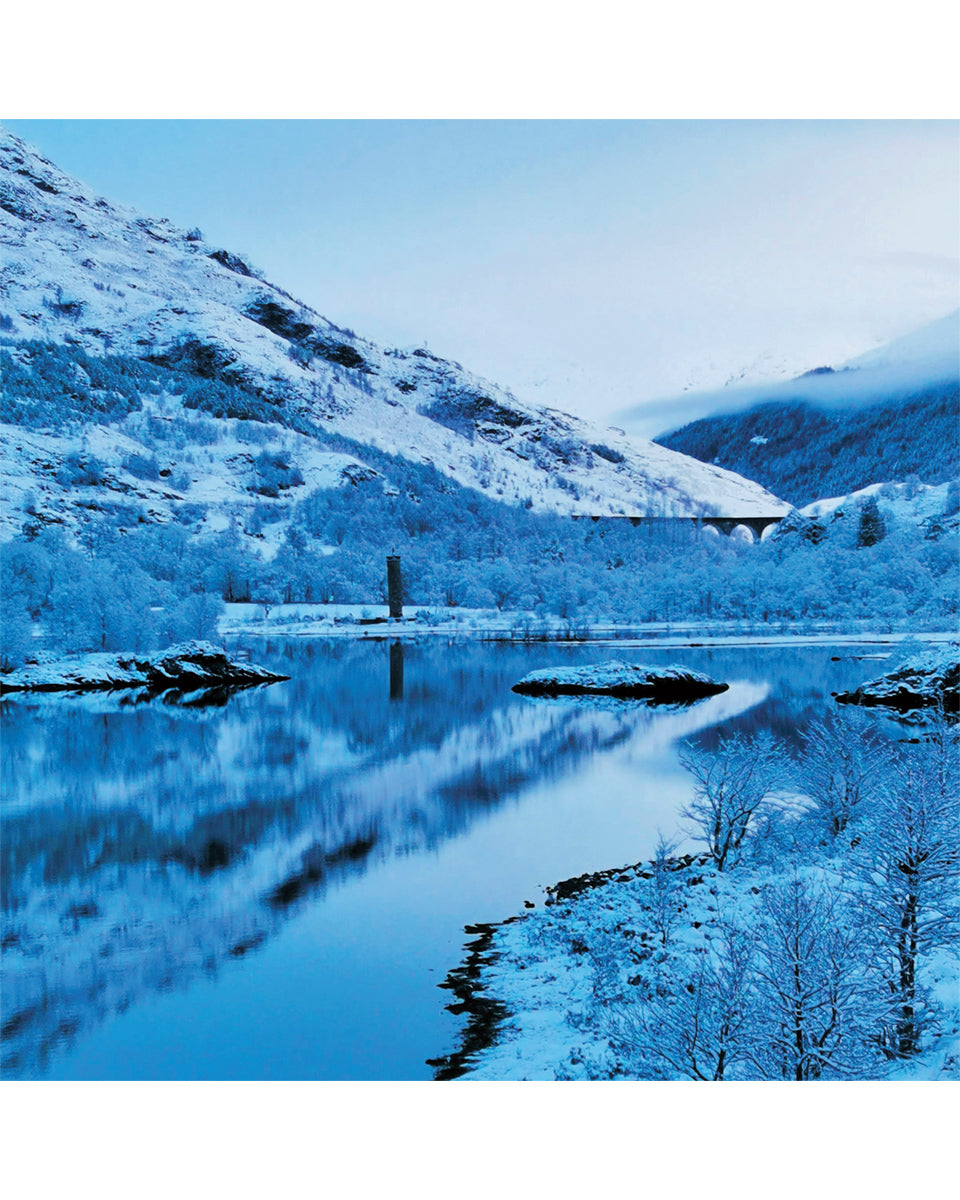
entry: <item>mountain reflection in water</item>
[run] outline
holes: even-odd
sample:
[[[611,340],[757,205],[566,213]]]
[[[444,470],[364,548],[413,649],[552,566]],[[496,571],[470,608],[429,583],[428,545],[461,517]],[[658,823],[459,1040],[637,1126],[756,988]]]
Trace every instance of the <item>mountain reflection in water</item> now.
[[[18,697],[3,704],[2,1007],[3,1070],[8,1077],[43,1075],[93,1028],[151,994],[184,986],[194,976],[218,976],[227,962],[247,957],[271,942],[293,915],[322,902],[332,889],[358,885],[387,860],[430,853],[451,840],[466,838],[487,815],[585,771],[586,765],[617,753],[632,773],[624,787],[636,787],[646,757],[666,753],[677,739],[721,729],[799,724],[822,711],[826,682],[834,689],[843,670],[824,668],[825,652],[790,662],[790,654],[671,652],[670,658],[730,680],[731,690],[695,705],[658,708],[644,703],[575,698],[540,702],[511,694],[510,685],[533,667],[628,656],[602,648],[424,642],[283,643],[256,650],[258,660],[292,676],[290,682],[224,695],[163,696],[151,703],[108,695]],[[653,848],[625,843],[621,861],[637,860]],[[280,1069],[296,1078],[295,1061]],[[617,864],[584,862],[583,869]]]

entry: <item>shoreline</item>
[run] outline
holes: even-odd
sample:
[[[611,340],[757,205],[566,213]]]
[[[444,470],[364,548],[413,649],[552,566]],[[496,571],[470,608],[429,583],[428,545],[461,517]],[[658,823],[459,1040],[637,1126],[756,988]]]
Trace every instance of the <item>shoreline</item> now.
[[[426,1065],[434,1069],[434,1081],[452,1081],[469,1072],[472,1058],[494,1044],[497,1032],[510,1013],[505,1005],[487,995],[481,980],[483,967],[492,965],[499,956],[491,949],[496,932],[501,928],[520,919],[517,914],[500,922],[484,922],[464,926],[464,933],[478,936],[462,948],[469,951],[460,966],[452,968],[438,988],[453,990],[458,1002],[444,1006],[453,1015],[467,1017],[467,1024],[458,1036],[460,1047],[449,1054],[426,1060]]]
[[[0,677],[0,696],[60,692],[81,693],[141,689],[150,694],[159,695],[171,690],[184,693],[207,689],[236,690],[283,681],[289,678],[255,665],[232,660],[225,651],[203,640],[173,645],[151,653],[91,652],[29,664]]]
[[[474,1082],[645,1080],[653,1083],[712,1077],[650,1065],[649,1050],[636,1054],[639,1043],[630,1041],[636,1001],[658,977],[668,990],[659,994],[669,1013],[689,1006],[698,964],[724,944],[730,918],[742,919],[757,911],[768,888],[781,888],[790,875],[790,865],[759,859],[743,863],[734,871],[717,872],[709,853],[677,855],[661,863],[660,885],[654,881],[654,861],[577,875],[546,888],[546,903],[498,922],[464,927],[476,939],[464,945],[464,956],[439,986],[452,990],[458,999],[447,1010],[468,1019],[449,1054],[427,1061],[437,1081],[465,1079]],[[875,1065],[862,1077],[883,1082],[960,1079],[960,959],[945,949],[936,952],[922,965],[922,982],[941,1007],[929,1040],[914,1057]],[[804,864],[800,872],[813,886],[837,876],[838,864],[825,859]],[[656,891],[665,878],[672,905],[667,935],[656,912]],[[643,1027],[644,1036],[656,1045],[661,1026]],[[763,1076],[728,1074],[727,1078],[763,1081]]]
[[[460,964],[452,968],[438,987],[453,991],[458,1001],[445,1007],[454,1015],[467,1017],[467,1023],[458,1036],[459,1046],[448,1054],[426,1060],[426,1064],[434,1069],[434,1081],[454,1081],[474,1070],[477,1057],[497,1044],[499,1034],[513,1013],[503,1001],[489,994],[489,985],[484,979],[484,969],[493,966],[502,959],[503,953],[495,948],[495,941],[500,931],[531,916],[531,912],[509,916],[498,922],[483,922],[465,925],[464,932],[475,938],[463,944],[465,955]],[[636,879],[652,879],[654,863],[647,861],[575,875],[543,889],[545,894],[544,909],[572,900],[586,892],[615,883],[626,883]],[[706,868],[711,860],[708,853],[679,855],[670,859],[666,869],[675,873],[694,866]]]

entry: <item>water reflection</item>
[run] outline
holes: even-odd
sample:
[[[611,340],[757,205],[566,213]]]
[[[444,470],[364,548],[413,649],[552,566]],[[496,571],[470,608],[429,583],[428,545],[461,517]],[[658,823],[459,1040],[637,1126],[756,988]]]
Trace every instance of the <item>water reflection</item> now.
[[[390,697],[391,701],[403,699],[404,693],[404,643],[400,640],[395,640],[390,647]]]
[[[259,951],[296,912],[397,856],[414,855],[467,836],[483,815],[582,770],[585,764],[616,752],[641,771],[644,758],[682,737],[781,726],[788,732],[822,711],[825,692],[862,681],[867,672],[804,655],[800,661],[740,652],[672,652],[672,659],[733,681],[729,691],[694,706],[658,709],[636,702],[535,701],[511,694],[510,685],[536,666],[601,660],[611,654],[592,648],[392,643],[289,643],[257,649],[257,659],[292,676],[290,682],[197,703],[183,697],[151,703],[110,695],[20,697],[3,703],[2,1000],[3,1068],[9,1076],[39,1075],[86,1030],[137,1001]]]

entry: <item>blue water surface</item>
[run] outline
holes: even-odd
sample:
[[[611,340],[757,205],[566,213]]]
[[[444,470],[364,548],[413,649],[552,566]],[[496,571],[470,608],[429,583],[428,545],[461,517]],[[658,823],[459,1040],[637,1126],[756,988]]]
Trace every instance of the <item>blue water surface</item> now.
[[[832,705],[830,694],[876,675],[881,663],[842,658],[831,647],[684,649],[456,641],[427,637],[417,640],[252,642],[253,659],[291,676],[288,682],[225,695],[149,698],[128,693],[13,698],[3,702],[2,915],[2,1054],[4,1079],[430,1079],[428,1061],[454,1049],[463,1020],[445,1011],[454,996],[437,987],[462,958],[466,924],[496,921],[544,899],[542,888],[570,876],[649,858],[660,830],[673,834],[692,788],[678,757],[678,741],[768,730],[795,745],[800,730]],[[533,668],[613,659],[692,666],[731,683],[729,691],[689,707],[654,708],[638,702],[543,701],[516,696],[510,686]]]

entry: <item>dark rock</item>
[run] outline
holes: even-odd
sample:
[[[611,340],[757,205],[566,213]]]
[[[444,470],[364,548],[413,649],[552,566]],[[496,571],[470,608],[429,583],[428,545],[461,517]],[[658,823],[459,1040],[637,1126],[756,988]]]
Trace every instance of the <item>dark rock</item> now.
[[[793,536],[817,546],[826,536],[827,531],[823,523],[813,518],[803,516],[800,512],[794,509],[789,512],[778,524],[772,536],[776,539],[780,539]]]
[[[230,948],[228,952],[231,957],[237,958],[244,957],[250,950],[254,949],[263,943],[266,936],[262,933],[257,933],[246,938],[240,941]]]
[[[96,655],[88,668],[82,658],[42,667],[24,667],[0,679],[0,692],[61,691],[101,691],[137,687],[156,694],[174,691],[181,693],[203,689],[234,688],[284,680],[288,678],[257,666],[236,663],[209,642],[191,642],[143,657],[116,655],[111,659]]]
[[[325,337],[317,332],[303,340],[301,344],[316,356],[334,364],[349,368],[371,373],[373,369],[356,349],[348,343]]]
[[[625,699],[645,699],[666,702],[681,702],[690,701],[726,691],[729,685],[717,682],[702,673],[684,668],[660,668],[620,662],[610,662],[582,668],[561,668],[531,672],[511,688],[519,694],[538,696],[581,695],[605,695]]]
[[[211,252],[208,257],[235,273],[248,277],[253,276],[253,272],[247,264],[238,256],[231,253],[223,249]]]
[[[863,684],[854,691],[835,694],[835,699],[839,703],[869,707],[880,706],[893,708],[903,712],[929,707],[942,707],[946,712],[953,713],[960,711],[960,643],[950,643],[912,657],[887,674]]]
[[[465,933],[479,935],[475,941],[467,944],[468,955],[464,963],[451,971],[439,987],[454,991],[460,1002],[447,1006],[449,1012],[468,1015],[467,1025],[460,1037],[460,1049],[442,1057],[427,1060],[427,1065],[434,1069],[434,1079],[440,1081],[457,1079],[468,1071],[477,1053],[494,1044],[499,1027],[509,1014],[509,1010],[500,1002],[484,994],[481,979],[482,968],[494,961],[497,956],[488,955],[498,925],[481,923],[465,926]],[[511,923],[513,917],[501,924]]]
[[[237,354],[215,343],[201,341],[194,337],[186,337],[167,350],[146,356],[146,360],[161,366],[180,369],[207,379],[218,379],[230,383],[237,383],[243,375],[237,366]]]
[[[268,296],[260,296],[250,303],[243,312],[246,316],[270,331],[288,340],[300,341],[306,338],[314,332],[314,327],[310,322],[302,320],[295,310],[279,303]]]

